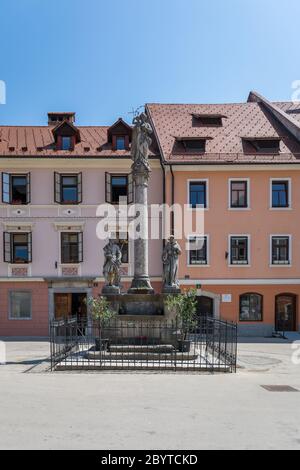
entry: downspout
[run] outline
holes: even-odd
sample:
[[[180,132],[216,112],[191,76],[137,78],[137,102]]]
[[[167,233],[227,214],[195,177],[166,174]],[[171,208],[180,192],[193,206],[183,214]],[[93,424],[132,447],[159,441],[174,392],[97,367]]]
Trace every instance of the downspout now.
[[[172,179],[171,190],[171,203],[173,209],[175,202],[175,179],[174,175],[173,168],[172,164],[170,164],[170,170]],[[172,210],[171,217],[171,234],[174,235],[175,235],[175,221],[174,210]]]

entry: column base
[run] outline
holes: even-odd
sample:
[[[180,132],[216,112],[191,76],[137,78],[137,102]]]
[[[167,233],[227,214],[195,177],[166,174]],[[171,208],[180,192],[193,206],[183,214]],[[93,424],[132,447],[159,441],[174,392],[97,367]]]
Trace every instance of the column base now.
[[[140,278],[134,278],[132,282],[131,288],[128,291],[129,294],[154,294],[155,292],[151,285],[151,283],[149,277],[143,277],[145,278],[138,277]]]

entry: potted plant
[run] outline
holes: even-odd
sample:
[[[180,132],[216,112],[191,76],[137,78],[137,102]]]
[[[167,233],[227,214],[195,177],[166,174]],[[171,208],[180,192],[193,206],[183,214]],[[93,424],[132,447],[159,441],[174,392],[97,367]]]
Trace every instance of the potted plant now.
[[[197,325],[196,315],[197,303],[197,298],[196,300],[197,293],[194,289],[186,292],[182,294],[168,296],[166,302],[166,306],[170,312],[175,313],[176,322],[179,324],[180,334],[178,341],[178,349],[182,352],[190,352],[190,341],[188,338],[188,333],[192,331]]]
[[[109,339],[102,337],[102,333],[105,328],[116,315],[116,313],[111,307],[109,303],[105,297],[101,296],[97,298],[91,298],[87,301],[91,314],[92,318],[97,324],[99,334],[95,341],[95,346],[97,351],[106,351],[109,347]]]

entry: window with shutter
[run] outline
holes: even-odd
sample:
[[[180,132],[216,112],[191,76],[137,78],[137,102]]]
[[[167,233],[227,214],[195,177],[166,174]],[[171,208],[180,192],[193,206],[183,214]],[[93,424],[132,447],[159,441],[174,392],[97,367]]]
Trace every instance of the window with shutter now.
[[[61,203],[61,176],[59,173],[55,172],[54,175],[54,197],[55,203]]]
[[[131,172],[128,176],[128,198],[127,196],[128,201],[128,205],[134,203],[134,182],[132,173]]]
[[[3,203],[17,205],[25,205],[30,203],[30,173],[26,174],[14,174],[2,173],[2,199]]]
[[[11,202],[10,182],[10,174],[6,173],[2,173],[2,202],[8,204],[12,203]]]
[[[11,253],[12,255],[11,244],[11,233],[5,232],[4,231],[3,238],[4,236],[3,241],[4,241],[3,250],[4,255],[3,256],[4,262],[9,263],[11,263],[12,258]]]
[[[79,173],[78,176],[78,204],[81,204],[82,202],[82,173]]]
[[[110,173],[106,172],[105,175],[105,199],[106,203],[111,204],[112,202],[111,185],[111,177]]]

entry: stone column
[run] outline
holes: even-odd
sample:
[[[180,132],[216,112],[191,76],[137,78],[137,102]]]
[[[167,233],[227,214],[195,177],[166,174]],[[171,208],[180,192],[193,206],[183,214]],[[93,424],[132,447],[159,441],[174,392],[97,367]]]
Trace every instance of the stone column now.
[[[134,278],[129,293],[132,294],[152,294],[154,293],[149,276],[148,251],[148,183],[151,170],[149,166],[139,162],[135,162],[132,167],[132,174],[135,185],[135,203],[139,213],[138,215],[139,225],[139,238],[134,239]]]

